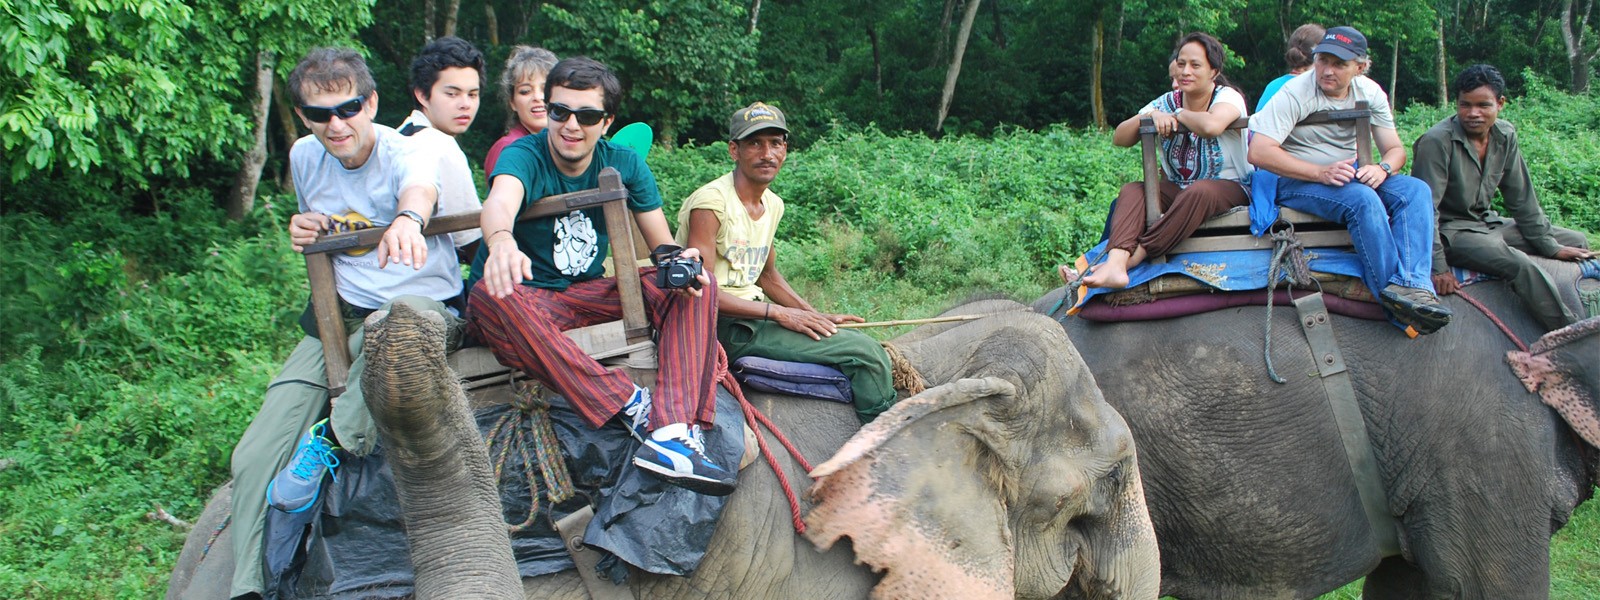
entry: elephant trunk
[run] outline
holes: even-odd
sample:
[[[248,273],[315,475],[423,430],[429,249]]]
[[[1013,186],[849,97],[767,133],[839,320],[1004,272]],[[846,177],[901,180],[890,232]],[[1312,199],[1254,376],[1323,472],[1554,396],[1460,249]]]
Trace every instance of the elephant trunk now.
[[[366,367],[362,381],[368,405],[392,469],[409,542],[418,598],[522,598],[522,588],[484,446],[472,419],[462,387],[446,361],[444,320],[435,312],[420,312],[398,302],[388,311],[373,314],[366,322]]]
[[[1079,559],[1079,568],[1074,576],[1075,587],[1069,589],[1064,595],[1071,598],[1118,600],[1154,600],[1160,596],[1160,557],[1156,538],[1147,508],[1138,467],[1134,466],[1124,490],[1117,502],[1117,509],[1107,524],[1087,540],[1087,545]]]

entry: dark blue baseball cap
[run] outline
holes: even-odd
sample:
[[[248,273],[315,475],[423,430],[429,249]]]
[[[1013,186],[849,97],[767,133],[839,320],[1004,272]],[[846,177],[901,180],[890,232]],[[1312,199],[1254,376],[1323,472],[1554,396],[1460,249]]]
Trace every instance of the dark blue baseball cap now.
[[[1334,55],[1343,60],[1349,60],[1367,57],[1367,40],[1361,32],[1351,27],[1345,26],[1338,26],[1327,30],[1322,41],[1313,49],[1313,53],[1325,53]]]

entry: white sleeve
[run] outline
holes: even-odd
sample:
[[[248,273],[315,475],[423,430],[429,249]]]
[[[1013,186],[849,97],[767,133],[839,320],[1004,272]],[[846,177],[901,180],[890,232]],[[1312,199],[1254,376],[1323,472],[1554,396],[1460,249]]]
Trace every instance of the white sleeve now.
[[[1268,102],[1261,112],[1257,113],[1250,118],[1250,129],[1257,134],[1265,136],[1281,143],[1286,140],[1296,124],[1304,118],[1302,104],[1299,98],[1291,92],[1290,85],[1286,83]]]
[[[1216,102],[1232,105],[1238,109],[1241,116],[1249,116],[1249,110],[1242,94],[1234,88],[1225,86],[1221,88],[1217,96]]]
[[[1387,95],[1378,83],[1366,77],[1357,77],[1357,85],[1361,87],[1366,91],[1365,96],[1369,103],[1369,107],[1372,113],[1371,122],[1374,127],[1390,129],[1395,129],[1396,125],[1390,104]]]

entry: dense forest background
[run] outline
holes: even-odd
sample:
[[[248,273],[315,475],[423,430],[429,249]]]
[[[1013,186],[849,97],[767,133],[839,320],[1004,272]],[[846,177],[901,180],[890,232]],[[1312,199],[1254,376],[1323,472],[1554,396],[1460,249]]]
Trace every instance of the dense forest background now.
[[[1512,103],[1504,116],[1516,122],[1545,209],[1559,225],[1600,232],[1600,99],[1590,87],[1600,40],[1590,0],[921,0],[900,3],[847,0],[382,0],[244,2],[232,0],[0,0],[0,240],[0,440],[0,598],[147,598],[161,594],[187,528],[214,487],[227,479],[230,452],[299,331],[294,322],[307,297],[303,266],[282,233],[296,200],[285,184],[285,149],[305,132],[287,104],[282,78],[310,46],[350,44],[365,51],[380,86],[380,123],[397,125],[411,108],[404,80],[411,54],[431,37],[456,34],[481,47],[489,58],[489,84],[478,120],[460,140],[475,168],[506,122],[495,80],[512,44],[542,45],[562,56],[588,54],[612,65],[628,86],[618,125],[640,120],[656,127],[658,148],[649,156],[671,213],[695,187],[727,171],[724,123],[732,109],[760,99],[785,108],[797,141],[775,189],[789,201],[779,262],[790,281],[817,305],[878,319],[924,317],[975,291],[1000,291],[1027,300],[1058,284],[1052,267],[1093,245],[1118,186],[1138,176],[1137,151],[1113,148],[1101,128],[1124,118],[1168,86],[1164,67],[1172,40],[1193,29],[1217,34],[1232,52],[1225,72],[1251,96],[1282,71],[1283,38],[1302,22],[1355,25],[1370,39],[1374,77],[1395,96],[1402,139],[1409,141],[1450,112],[1442,85],[1468,63],[1493,62],[1510,77]],[[1600,598],[1600,507],[1590,502],[1557,537],[1552,552],[1552,597]]]

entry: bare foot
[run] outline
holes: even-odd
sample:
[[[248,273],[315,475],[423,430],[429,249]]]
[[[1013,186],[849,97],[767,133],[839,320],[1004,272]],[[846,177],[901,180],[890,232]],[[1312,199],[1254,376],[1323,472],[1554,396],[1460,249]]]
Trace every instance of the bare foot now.
[[[1075,283],[1080,278],[1080,274],[1073,268],[1067,265],[1058,265],[1058,273],[1064,283],[1071,285]]]
[[[1115,289],[1125,288],[1129,282],[1129,277],[1127,271],[1112,262],[1108,262],[1099,266],[1089,275],[1083,278],[1083,284],[1088,287]]]

